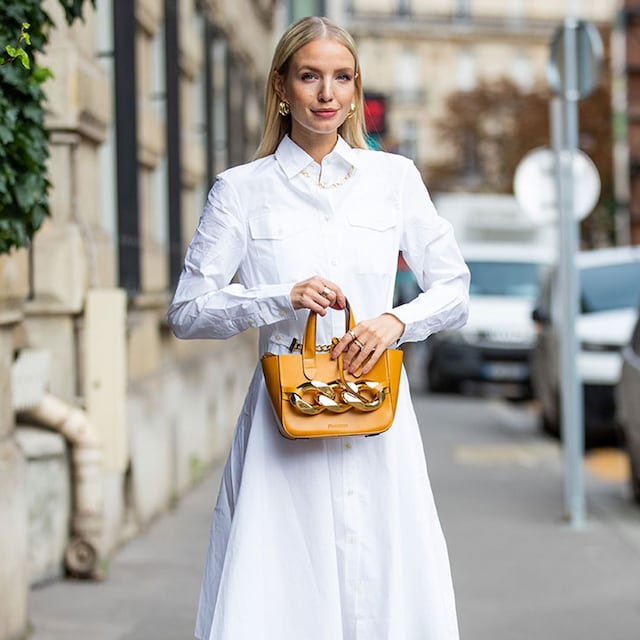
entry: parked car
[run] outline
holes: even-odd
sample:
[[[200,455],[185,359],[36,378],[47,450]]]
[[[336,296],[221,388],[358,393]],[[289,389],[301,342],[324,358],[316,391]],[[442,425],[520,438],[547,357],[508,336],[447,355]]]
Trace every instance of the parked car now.
[[[525,244],[507,243],[483,244],[463,246],[463,253],[471,272],[469,318],[465,327],[459,330],[441,332],[429,337],[427,354],[427,384],[431,391],[457,391],[464,381],[491,383],[507,397],[528,397],[530,392],[529,355],[535,339],[535,327],[531,315],[541,276],[551,263],[551,253],[546,249]]]
[[[623,363],[620,380],[616,388],[616,406],[618,422],[624,435],[625,445],[629,455],[631,471],[630,481],[634,499],[640,503],[640,314],[639,314],[630,342],[622,350]]]
[[[580,307],[575,326],[580,349],[577,355],[577,367],[584,393],[584,417],[585,439],[587,446],[616,443],[620,435],[616,425],[614,388],[619,379],[622,366],[621,350],[629,341],[640,298],[640,247],[617,247],[581,252],[576,256],[576,266],[578,271]],[[534,311],[534,318],[538,327],[538,335],[531,357],[531,369],[534,394],[540,400],[542,428],[548,433],[559,436],[561,432],[559,321],[564,310],[563,297],[557,286],[557,272],[554,268],[548,275],[541,287],[539,300]]]

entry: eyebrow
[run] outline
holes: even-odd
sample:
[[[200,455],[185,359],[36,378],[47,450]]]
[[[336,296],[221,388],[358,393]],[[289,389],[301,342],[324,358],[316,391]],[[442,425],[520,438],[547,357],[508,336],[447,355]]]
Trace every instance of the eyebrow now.
[[[310,71],[318,73],[322,73],[321,69],[316,68],[311,65],[303,64],[298,67],[298,72],[304,70]],[[333,70],[334,73],[338,73],[345,72],[355,73],[354,67],[344,67],[337,69]]]

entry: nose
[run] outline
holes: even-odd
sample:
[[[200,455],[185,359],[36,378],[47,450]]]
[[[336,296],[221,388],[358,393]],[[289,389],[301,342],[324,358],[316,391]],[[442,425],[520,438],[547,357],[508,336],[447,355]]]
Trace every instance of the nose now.
[[[318,98],[320,102],[330,102],[332,99],[332,79],[328,77],[323,78],[320,88]]]

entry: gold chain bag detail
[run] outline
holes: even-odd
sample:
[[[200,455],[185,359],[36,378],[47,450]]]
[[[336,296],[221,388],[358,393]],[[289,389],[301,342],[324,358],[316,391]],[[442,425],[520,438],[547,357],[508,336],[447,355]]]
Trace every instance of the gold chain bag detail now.
[[[309,311],[300,354],[264,354],[261,360],[266,385],[278,422],[279,430],[284,437],[290,439],[361,435],[370,436],[385,432],[391,425],[395,414],[402,366],[402,352],[398,349],[387,349],[363,380],[358,372],[350,374],[342,369],[342,356],[335,360],[331,360],[330,352],[320,352],[316,346],[316,312]],[[345,310],[345,332],[355,327],[355,321],[348,304]],[[334,337],[333,345],[339,340]]]

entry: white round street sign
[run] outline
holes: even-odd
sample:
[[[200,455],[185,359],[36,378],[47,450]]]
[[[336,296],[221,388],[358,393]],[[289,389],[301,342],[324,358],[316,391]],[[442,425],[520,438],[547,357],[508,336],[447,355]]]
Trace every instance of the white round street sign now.
[[[535,222],[542,225],[555,222],[558,218],[557,179],[555,154],[550,148],[540,147],[527,153],[517,166],[514,177],[514,194],[521,209]],[[601,186],[598,170],[592,160],[582,150],[576,150],[573,162],[574,186],[574,212],[577,220],[582,220],[590,213],[598,202]]]

